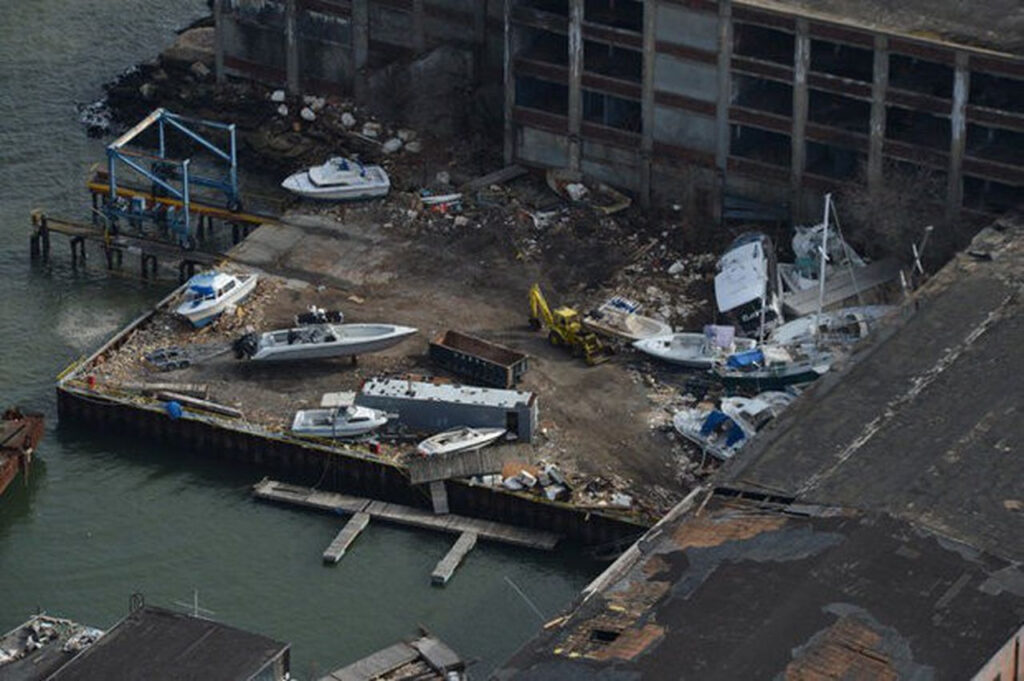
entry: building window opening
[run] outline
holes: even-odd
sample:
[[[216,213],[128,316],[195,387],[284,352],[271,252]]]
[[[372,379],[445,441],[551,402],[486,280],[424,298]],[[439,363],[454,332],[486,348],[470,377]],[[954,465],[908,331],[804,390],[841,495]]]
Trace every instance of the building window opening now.
[[[732,79],[733,87],[733,94],[732,103],[737,106],[785,116],[791,116],[793,103],[792,86],[786,83],[739,74],[735,74]]]
[[[584,41],[584,69],[590,72],[640,83],[642,79],[643,61],[641,52],[636,50],[618,47],[594,41]]]
[[[561,16],[568,17],[568,0],[519,0],[520,6],[526,7]]]
[[[643,31],[643,3],[633,0],[585,0],[585,6],[584,17],[587,22],[602,24],[618,28],[639,32]]]
[[[1024,133],[995,128],[986,127],[968,123],[966,150],[968,155],[973,157],[1020,166],[1024,166]]]
[[[568,103],[568,89],[566,85],[550,82],[527,76],[521,76],[516,79],[516,106],[536,109],[559,115],[567,115]]]
[[[632,132],[640,132],[642,123],[641,107],[638,101],[625,99],[602,93],[587,90],[583,90],[583,119],[588,122],[609,127]]]
[[[808,104],[808,120],[817,123],[856,132],[867,133],[870,129],[871,105],[867,102],[813,89],[809,91]]]
[[[924,94],[948,99],[952,98],[953,80],[953,70],[950,66],[893,53],[890,57],[889,76],[889,85],[894,88],[912,91]]]
[[[970,78],[970,103],[981,106],[1020,113],[1024,113],[1024,80],[997,76],[984,73],[972,72]]]
[[[886,138],[892,140],[945,151],[949,149],[951,132],[949,120],[918,111],[897,107],[887,107]]]
[[[790,66],[794,65],[794,36],[790,33],[755,25],[736,22],[734,30],[734,53],[738,55]]]
[[[1019,208],[1022,204],[1022,194],[1021,187],[1009,185],[984,178],[965,176],[964,181],[964,203],[966,207],[985,212],[996,214]]]
[[[785,168],[791,167],[791,149],[790,136],[748,126],[732,125],[731,155]]]
[[[818,72],[870,83],[873,79],[873,54],[871,50],[823,40],[811,40],[811,60],[810,67],[812,71]]]
[[[866,163],[866,155],[850,149],[823,144],[807,140],[806,145],[806,173],[838,180],[849,180],[856,179],[860,170]]]
[[[568,41],[566,36],[538,29],[529,29],[521,26],[523,41],[523,46],[521,54],[524,58],[564,66],[568,66]]]

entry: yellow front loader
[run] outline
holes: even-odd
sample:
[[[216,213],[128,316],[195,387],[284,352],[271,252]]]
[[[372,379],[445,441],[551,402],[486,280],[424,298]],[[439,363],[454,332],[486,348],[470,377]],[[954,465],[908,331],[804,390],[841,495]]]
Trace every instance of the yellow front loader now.
[[[549,342],[553,345],[568,348],[574,357],[583,357],[588,365],[595,365],[607,360],[611,351],[602,343],[595,334],[583,327],[580,314],[574,308],[562,306],[551,311],[538,285],[534,283],[529,292],[530,313],[529,324],[535,330],[547,329]]]

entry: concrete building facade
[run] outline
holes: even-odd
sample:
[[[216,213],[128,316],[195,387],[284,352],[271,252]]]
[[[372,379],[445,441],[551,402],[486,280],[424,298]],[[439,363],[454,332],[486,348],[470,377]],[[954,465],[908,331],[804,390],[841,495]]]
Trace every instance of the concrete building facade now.
[[[1000,0],[975,9],[947,1],[910,0],[893,13],[874,0],[741,0],[217,0],[218,74],[240,76],[286,85],[292,92],[358,92],[362,76],[373,67],[447,43],[472,49],[479,79],[505,82],[505,159],[532,167],[571,167],[632,191],[645,203],[679,203],[706,214],[728,212],[733,199],[783,206],[798,220],[817,214],[821,194],[852,186],[884,187],[891,172],[924,172],[943,189],[941,199],[949,216],[999,213],[1016,205],[1024,180],[1024,40],[1014,3]]]

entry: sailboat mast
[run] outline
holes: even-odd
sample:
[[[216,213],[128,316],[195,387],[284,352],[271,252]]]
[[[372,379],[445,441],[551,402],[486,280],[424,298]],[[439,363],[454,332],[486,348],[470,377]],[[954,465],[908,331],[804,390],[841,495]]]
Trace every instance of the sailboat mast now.
[[[820,340],[820,322],[823,312],[823,308],[825,289],[827,254],[829,226],[829,221],[831,213],[831,193],[825,194],[825,202],[823,226],[824,226],[820,248],[819,259],[819,291],[817,315],[815,321],[815,335],[816,339]]]

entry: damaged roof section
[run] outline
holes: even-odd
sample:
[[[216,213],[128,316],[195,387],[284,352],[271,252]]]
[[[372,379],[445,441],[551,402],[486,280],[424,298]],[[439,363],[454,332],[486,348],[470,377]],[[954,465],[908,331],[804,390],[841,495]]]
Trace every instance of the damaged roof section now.
[[[1024,433],[1019,367],[1024,338],[1021,295],[1024,284],[1024,243],[1020,219],[1006,218],[978,234],[967,250],[938,272],[917,294],[908,318],[879,337],[849,369],[816,382],[806,395],[722,471],[719,484],[739,490],[780,495],[806,502],[885,511],[1017,562],[1024,560],[1024,459],[1019,452]]]
[[[653,678],[717,680],[754,679],[819,680],[832,679],[914,679],[918,681],[971,678],[1018,630],[1024,617],[1024,588],[992,589],[994,578],[1006,587],[1022,576],[1012,564],[954,543],[888,515],[820,507],[811,516],[780,505],[772,507],[716,496],[699,515],[685,515],[658,527],[640,543],[639,558],[579,604],[575,611],[518,652],[496,679],[592,679],[625,680]]]

